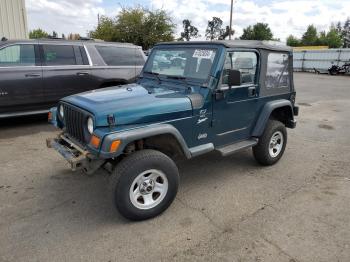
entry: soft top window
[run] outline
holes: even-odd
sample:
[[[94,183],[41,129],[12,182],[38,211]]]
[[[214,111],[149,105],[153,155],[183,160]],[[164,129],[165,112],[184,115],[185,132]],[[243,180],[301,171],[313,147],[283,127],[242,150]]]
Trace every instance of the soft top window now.
[[[268,56],[267,66],[267,70],[265,84],[267,89],[280,88],[290,87],[289,86],[289,58],[288,54],[284,53],[270,53]]]

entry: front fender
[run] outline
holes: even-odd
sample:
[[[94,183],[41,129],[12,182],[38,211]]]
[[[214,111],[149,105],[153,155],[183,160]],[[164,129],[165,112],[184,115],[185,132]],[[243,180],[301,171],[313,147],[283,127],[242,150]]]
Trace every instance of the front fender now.
[[[280,99],[282,100],[271,101],[265,104],[259,116],[253,131],[252,134],[253,137],[260,137],[263,133],[265,129],[265,127],[273,111],[278,108],[286,107],[290,108],[291,112],[291,121],[294,121],[294,116],[296,112],[294,112],[293,107],[291,101],[284,99]]]
[[[123,153],[124,149],[129,143],[133,141],[150,137],[163,134],[171,134],[176,138],[180,145],[183,151],[187,158],[191,158],[191,154],[189,149],[184,139],[179,131],[173,126],[169,124],[154,124],[156,125],[151,125],[144,127],[137,128],[130,130],[123,131],[106,135],[103,140],[99,156],[102,158],[107,159],[116,157]],[[113,141],[120,140],[121,142],[116,152],[112,153],[109,152],[109,149]]]

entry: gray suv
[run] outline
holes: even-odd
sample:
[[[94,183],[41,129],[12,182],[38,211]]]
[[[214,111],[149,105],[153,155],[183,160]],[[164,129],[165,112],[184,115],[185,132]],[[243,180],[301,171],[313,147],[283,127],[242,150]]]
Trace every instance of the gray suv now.
[[[90,90],[134,82],[138,76],[146,60],[141,47],[130,44],[87,41],[41,40],[26,40],[22,41],[0,41],[0,118],[45,113],[63,97]]]

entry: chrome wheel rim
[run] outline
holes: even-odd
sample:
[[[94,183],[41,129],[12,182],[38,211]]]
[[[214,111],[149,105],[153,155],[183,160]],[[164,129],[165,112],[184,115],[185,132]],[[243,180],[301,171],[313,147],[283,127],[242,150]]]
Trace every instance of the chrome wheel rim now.
[[[272,158],[274,158],[278,156],[282,150],[284,141],[283,135],[281,131],[276,131],[272,136],[270,140],[269,147],[269,153]]]
[[[168,181],[166,176],[161,170],[152,169],[143,172],[136,177],[130,187],[129,194],[131,202],[136,208],[145,210],[153,208],[163,201],[166,195],[168,190]]]

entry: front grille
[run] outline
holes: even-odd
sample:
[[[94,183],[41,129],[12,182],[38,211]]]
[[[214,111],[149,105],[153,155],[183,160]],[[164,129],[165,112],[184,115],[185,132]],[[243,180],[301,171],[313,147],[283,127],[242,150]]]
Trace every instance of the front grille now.
[[[84,128],[85,128],[86,117],[84,113],[76,109],[71,107],[68,105],[63,104],[64,114],[64,119],[66,131],[67,133],[79,142],[84,144],[85,142]]]

